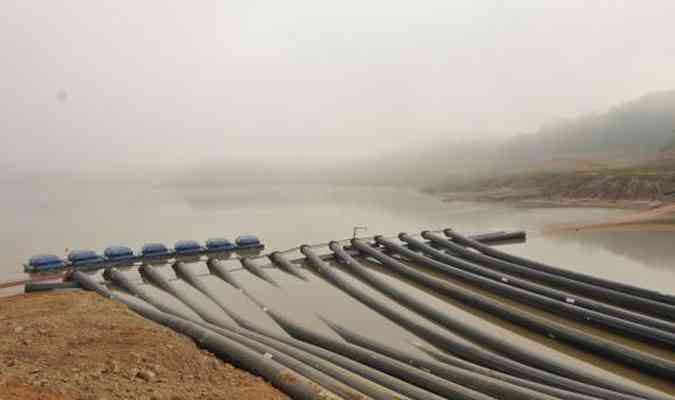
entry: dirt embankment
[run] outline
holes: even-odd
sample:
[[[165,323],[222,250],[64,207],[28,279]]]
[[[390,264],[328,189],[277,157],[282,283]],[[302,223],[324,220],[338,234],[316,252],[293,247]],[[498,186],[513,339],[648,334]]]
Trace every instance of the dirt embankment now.
[[[199,350],[190,339],[179,335],[168,329],[143,319],[130,311],[124,306],[91,293],[78,292],[20,295],[0,299],[0,400],[131,399],[175,400],[182,399],[279,400],[288,398],[261,379],[221,361],[207,352]]]
[[[478,200],[501,201],[529,204],[595,206],[609,207],[650,208],[668,203],[675,202],[675,162],[671,164],[659,164],[609,169],[595,169],[555,172],[551,171],[531,172],[487,178],[462,180],[447,184],[437,190],[431,190],[450,200]]]

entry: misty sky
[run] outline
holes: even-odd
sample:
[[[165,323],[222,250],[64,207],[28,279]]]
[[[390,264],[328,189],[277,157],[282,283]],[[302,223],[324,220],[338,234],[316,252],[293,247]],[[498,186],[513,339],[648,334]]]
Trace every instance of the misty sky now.
[[[118,0],[16,1],[0,0],[0,166],[7,170],[42,170],[137,171],[150,167],[179,167],[205,160],[271,157],[296,160],[304,158],[347,159],[445,137],[469,138],[473,135],[506,135],[532,131],[545,121],[604,109],[650,91],[675,88],[675,1],[423,1],[293,1],[216,1]]]

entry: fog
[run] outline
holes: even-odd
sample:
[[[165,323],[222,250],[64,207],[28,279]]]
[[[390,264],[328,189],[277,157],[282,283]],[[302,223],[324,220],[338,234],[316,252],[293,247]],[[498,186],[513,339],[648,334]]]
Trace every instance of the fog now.
[[[408,148],[434,147],[436,143],[511,136],[534,131],[550,121],[600,111],[652,91],[675,88],[675,26],[673,1],[510,1],[297,1],[103,1],[71,0],[63,2],[0,1],[0,122],[0,165],[8,176],[61,174],[137,178],[184,176],[186,171],[229,163],[265,165],[265,171],[292,166],[318,170],[398,154]]]

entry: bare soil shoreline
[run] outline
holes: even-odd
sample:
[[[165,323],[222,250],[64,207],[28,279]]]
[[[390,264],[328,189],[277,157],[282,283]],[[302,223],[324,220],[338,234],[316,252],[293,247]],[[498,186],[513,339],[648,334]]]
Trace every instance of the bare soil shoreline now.
[[[175,400],[183,399],[274,400],[289,398],[261,379],[221,361],[210,353],[198,349],[192,340],[134,314],[123,305],[84,291],[23,294],[0,299],[0,396],[1,400],[131,399]]]
[[[675,231],[675,201],[632,199],[611,200],[595,198],[576,198],[556,197],[546,198],[531,196],[532,193],[525,191],[504,189],[469,192],[436,193],[444,202],[463,201],[470,201],[496,203],[517,207],[551,207],[612,208],[630,210],[635,211],[628,215],[597,223],[581,223],[573,222],[546,226],[542,231],[549,233],[564,231],[595,230],[638,230]]]

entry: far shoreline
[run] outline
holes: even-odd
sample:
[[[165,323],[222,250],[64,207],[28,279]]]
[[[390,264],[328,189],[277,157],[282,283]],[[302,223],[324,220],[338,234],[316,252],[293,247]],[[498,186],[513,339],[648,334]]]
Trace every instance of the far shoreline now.
[[[675,201],[667,201],[643,199],[620,199],[612,200],[593,198],[544,198],[534,196],[530,197],[525,194],[513,191],[493,190],[494,191],[470,192],[450,192],[430,193],[444,202],[468,201],[504,205],[513,207],[546,208],[594,208],[617,209],[633,211],[628,215],[597,223],[583,223],[575,222],[555,224],[544,227],[541,232],[549,234],[576,231],[659,231],[663,232],[675,231]]]

